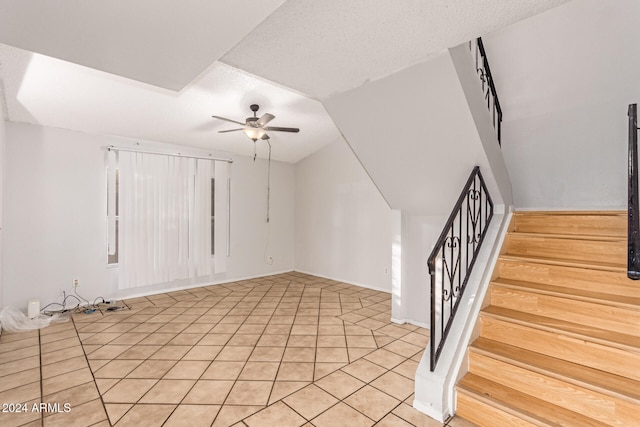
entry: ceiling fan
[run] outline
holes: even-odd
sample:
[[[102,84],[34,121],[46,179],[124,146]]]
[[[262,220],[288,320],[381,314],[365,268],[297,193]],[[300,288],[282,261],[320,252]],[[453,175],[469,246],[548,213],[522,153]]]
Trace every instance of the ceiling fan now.
[[[300,128],[265,126],[276,117],[269,113],[265,113],[262,117],[258,118],[256,114],[259,109],[259,105],[253,104],[249,106],[254,116],[245,118],[245,123],[219,116],[214,115],[211,117],[237,124],[243,126],[239,128],[219,131],[219,133],[225,133],[229,132],[242,131],[251,139],[255,142],[260,139],[265,140],[269,140],[268,132],[274,131],[285,132],[299,132]]]

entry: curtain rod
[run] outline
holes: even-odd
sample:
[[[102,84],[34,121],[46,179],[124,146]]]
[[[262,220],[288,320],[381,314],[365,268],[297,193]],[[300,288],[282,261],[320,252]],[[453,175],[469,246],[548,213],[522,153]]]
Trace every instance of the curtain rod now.
[[[135,152],[149,154],[162,155],[179,157],[201,159],[219,161],[224,161],[229,163],[233,163],[232,159],[219,158],[213,157],[200,156],[186,155],[179,153],[173,154],[169,153],[155,152],[151,151],[139,150],[130,148],[126,148],[116,147],[111,145],[107,146],[107,150],[112,151],[122,151]]]

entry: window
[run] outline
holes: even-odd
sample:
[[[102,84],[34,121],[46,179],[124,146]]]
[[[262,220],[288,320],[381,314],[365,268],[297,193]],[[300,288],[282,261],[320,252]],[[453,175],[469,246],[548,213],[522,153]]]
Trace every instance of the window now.
[[[118,244],[119,206],[118,194],[119,186],[119,178],[118,169],[115,169],[114,186],[114,194],[110,198],[109,169],[107,167],[107,248],[107,261],[108,265],[114,265],[118,264]],[[114,203],[114,225],[109,224],[110,203]]]
[[[212,178],[211,181],[211,255],[214,256],[215,254],[215,178]]]
[[[111,147],[107,156],[107,265],[118,267],[119,288],[123,289],[207,276],[226,271],[226,259],[229,255],[229,176],[230,162],[223,160],[118,149]]]

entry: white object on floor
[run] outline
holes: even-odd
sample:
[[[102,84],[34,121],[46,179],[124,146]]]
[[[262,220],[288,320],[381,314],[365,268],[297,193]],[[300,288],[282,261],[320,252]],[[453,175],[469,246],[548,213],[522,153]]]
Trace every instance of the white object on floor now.
[[[0,311],[0,325],[3,330],[9,332],[18,332],[39,329],[46,327],[52,322],[64,322],[69,320],[69,314],[55,314],[50,316],[46,315],[38,314],[32,319],[28,318],[23,312],[13,307],[6,307]]]
[[[27,312],[28,310],[27,318],[32,319],[39,315],[40,309],[40,301],[37,299],[32,299],[28,301],[28,307]]]

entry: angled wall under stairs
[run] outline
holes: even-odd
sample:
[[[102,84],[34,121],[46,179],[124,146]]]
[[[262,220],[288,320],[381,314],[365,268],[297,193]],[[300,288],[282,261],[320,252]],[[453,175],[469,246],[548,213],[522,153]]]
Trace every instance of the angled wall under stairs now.
[[[469,371],[457,384],[457,415],[482,426],[640,426],[640,283],[626,278],[626,212],[515,212],[486,298],[486,305],[479,316],[479,337],[468,347]]]

